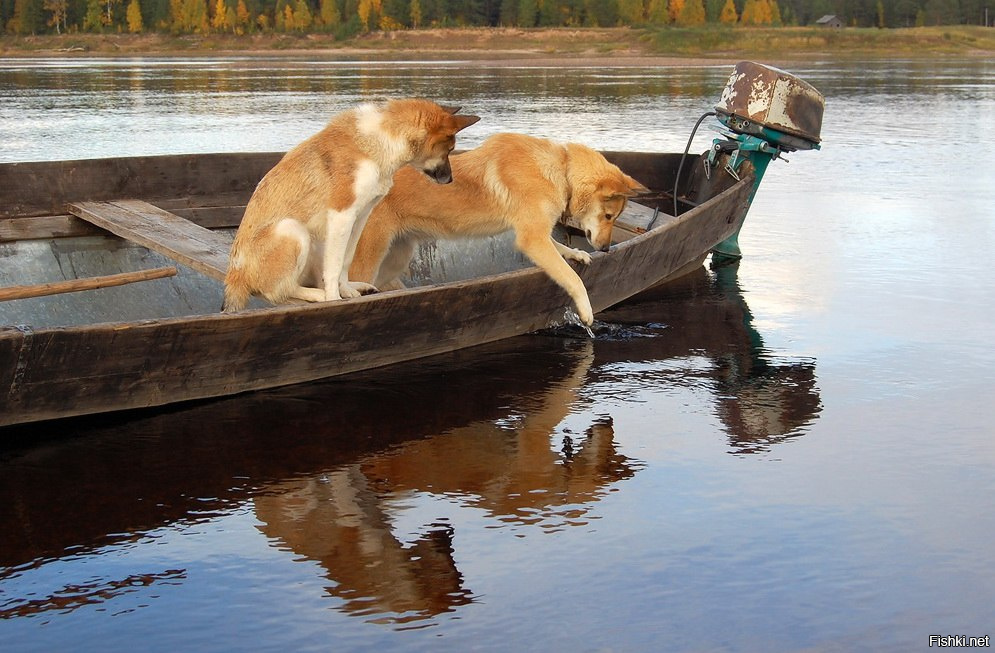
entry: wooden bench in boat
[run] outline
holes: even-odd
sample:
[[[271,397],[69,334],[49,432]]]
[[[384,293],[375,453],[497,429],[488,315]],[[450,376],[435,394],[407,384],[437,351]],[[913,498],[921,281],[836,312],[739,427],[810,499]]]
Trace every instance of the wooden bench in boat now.
[[[613,233],[613,239],[616,243],[646,232],[651,228],[666,221],[675,219],[674,217],[655,209],[630,201],[615,222]],[[561,218],[561,224],[578,230],[582,230],[580,223],[573,217]]]
[[[223,236],[163,209],[140,200],[113,200],[109,201],[71,203],[66,206],[70,213],[109,232],[173,259],[219,281],[224,279],[228,263],[230,244]]]

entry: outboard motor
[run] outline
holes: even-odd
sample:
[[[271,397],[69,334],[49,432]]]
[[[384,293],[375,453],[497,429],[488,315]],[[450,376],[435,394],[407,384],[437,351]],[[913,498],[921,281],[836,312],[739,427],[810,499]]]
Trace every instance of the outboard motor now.
[[[747,61],[737,64],[724,89],[715,110],[718,119],[728,130],[724,138],[716,138],[705,162],[707,174],[719,165],[721,153],[730,155],[723,166],[724,171],[738,181],[740,165],[749,160],[755,175],[754,187],[750,196],[751,203],[770,161],[781,157],[782,153],[800,150],[820,149],[820,135],[825,102],[824,96],[809,84],[787,72],[761,64]],[[741,220],[735,233],[713,249],[713,257],[741,258],[737,235],[742,226]]]

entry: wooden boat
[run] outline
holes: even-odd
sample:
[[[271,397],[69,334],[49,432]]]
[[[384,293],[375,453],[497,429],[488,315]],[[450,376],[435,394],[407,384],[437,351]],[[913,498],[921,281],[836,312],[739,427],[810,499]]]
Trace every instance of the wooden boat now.
[[[0,164],[0,417],[0,426],[209,398],[303,382],[383,366],[503,339],[567,321],[569,297],[546,276],[516,253],[508,237],[424,245],[413,263],[408,289],[335,302],[275,307],[259,302],[236,315],[218,312],[228,248],[252,189],[282,154],[254,153],[140,157],[52,162]],[[617,244],[579,269],[596,313],[699,266],[712,248],[735,237],[768,161],[784,144],[765,152],[732,146],[714,148],[701,155],[606,152],[607,157],[654,192],[630,205],[616,227]],[[561,238],[571,238],[571,225],[563,224]],[[752,137],[741,133],[728,136],[731,142]]]

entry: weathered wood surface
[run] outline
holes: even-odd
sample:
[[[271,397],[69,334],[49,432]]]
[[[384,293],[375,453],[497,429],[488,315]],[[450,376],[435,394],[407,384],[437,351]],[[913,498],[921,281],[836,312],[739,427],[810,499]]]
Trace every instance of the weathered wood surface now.
[[[6,301],[105,288],[143,281],[165,278],[176,275],[177,271],[175,267],[162,267],[146,270],[62,281],[0,288],[0,301]]]
[[[238,153],[132,157],[69,161],[12,163],[0,164],[0,218],[11,218],[65,214],[64,204],[77,201],[102,201],[125,197],[138,197],[169,210],[181,207],[244,205],[260,179],[282,157],[282,153]]]
[[[463,282],[393,292],[342,301],[174,319],[50,329],[0,328],[0,425],[156,405],[297,383],[423,357],[521,334],[563,321],[569,297],[540,270],[534,268]],[[748,202],[750,186],[747,179],[709,203],[615,247],[608,253],[596,253],[590,266],[578,268],[598,312],[663,280],[730,235]]]
[[[212,231],[148,203],[138,200],[114,200],[107,202],[80,202],[67,204],[68,209],[75,215],[118,236],[165,255],[212,278],[223,280],[227,269],[229,248],[228,242]]]
[[[65,211],[65,204],[83,201],[106,201],[124,197],[136,197],[207,228],[235,227],[239,224],[245,205],[262,176],[279,161],[283,153],[233,153],[136,157],[70,161],[0,163],[0,243],[21,240],[72,237],[100,234],[99,230]],[[606,157],[642,183],[659,188],[658,180],[673,179],[680,161],[680,154],[604,152]],[[686,164],[682,176],[688,180],[692,168],[701,167]]]

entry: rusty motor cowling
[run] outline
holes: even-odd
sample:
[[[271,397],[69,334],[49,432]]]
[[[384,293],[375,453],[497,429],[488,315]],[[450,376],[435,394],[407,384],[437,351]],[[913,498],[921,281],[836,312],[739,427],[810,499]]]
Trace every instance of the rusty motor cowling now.
[[[782,70],[754,62],[745,61],[737,64],[727,83],[715,108],[720,120],[733,131],[763,138],[785,151],[818,149],[825,102],[824,96],[810,84]]]
[[[811,85],[785,71],[758,63],[746,61],[736,65],[714,110],[718,119],[731,133],[715,140],[704,161],[706,177],[713,169],[720,168],[738,181],[746,163],[754,179],[752,200],[770,162],[785,152],[820,149],[821,130],[825,101],[824,96]],[[713,261],[741,258],[738,237],[749,207],[739,217],[736,232],[713,248]]]

